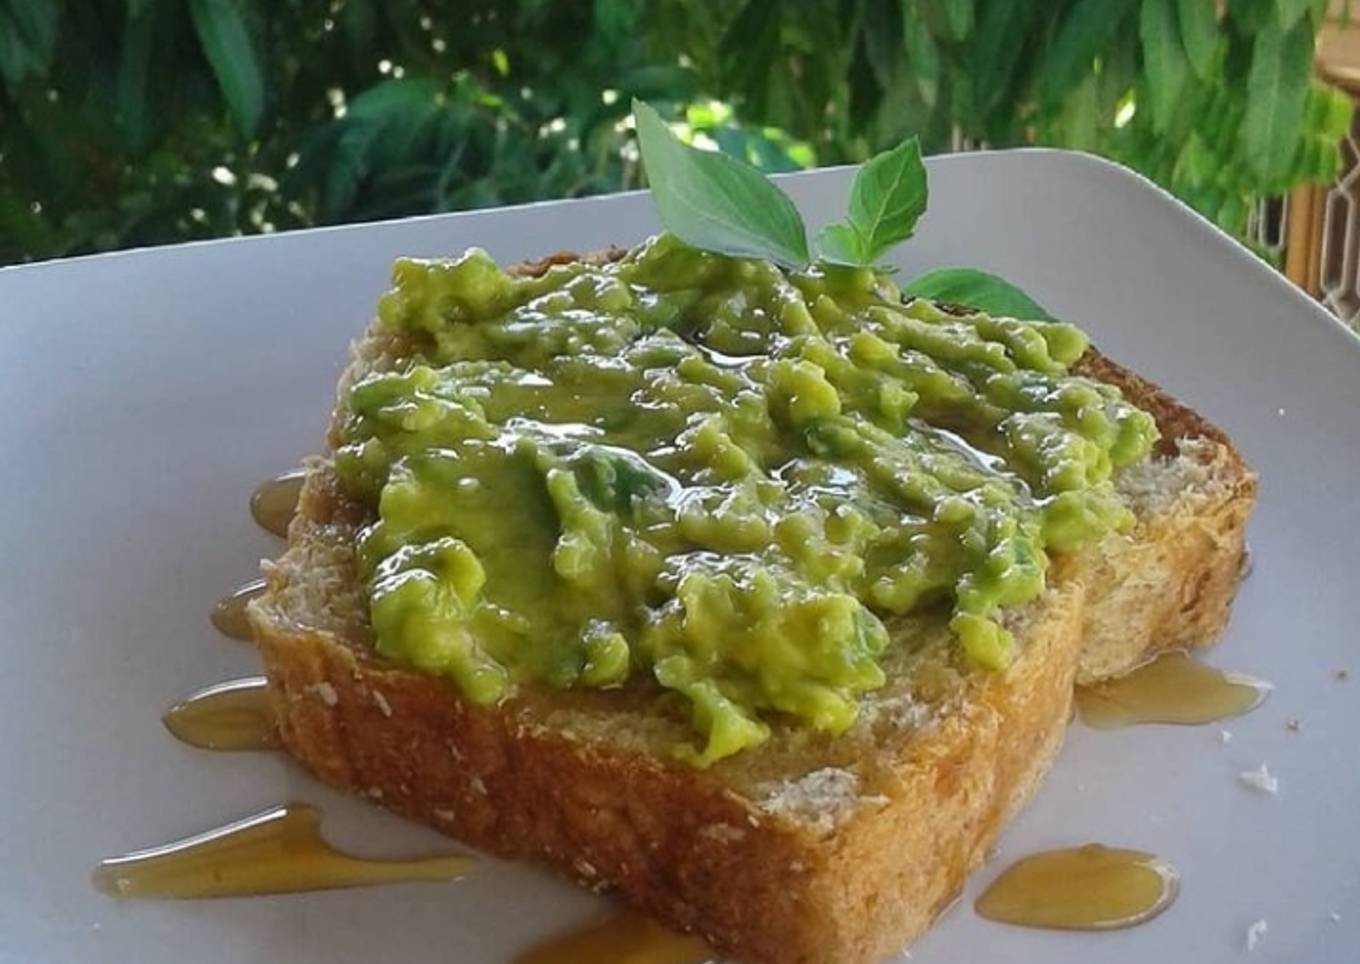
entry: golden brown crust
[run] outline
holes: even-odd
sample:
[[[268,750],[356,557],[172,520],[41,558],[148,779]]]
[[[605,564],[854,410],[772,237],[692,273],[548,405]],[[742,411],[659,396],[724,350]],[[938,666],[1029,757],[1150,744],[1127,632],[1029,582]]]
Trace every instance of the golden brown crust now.
[[[1120,388],[1126,398],[1153,416],[1162,435],[1153,458],[1174,461],[1180,473],[1167,472],[1164,477],[1180,481],[1181,491],[1164,494],[1164,504],[1139,512],[1136,529],[1127,536],[1111,534],[1081,553],[1081,567],[1087,590],[1087,610],[1078,682],[1086,683],[1125,674],[1165,650],[1202,648],[1215,642],[1226,625],[1242,570],[1246,523],[1255,501],[1257,478],[1222,431],[1151,382],[1091,350],[1076,365],[1078,371]]]
[[[1009,817],[1026,801],[1062,742],[1083,630],[1089,638],[1081,662],[1084,677],[1132,668],[1160,644],[1195,645],[1219,632],[1231,597],[1255,480],[1221,433],[1152,385],[1091,352],[1079,365],[1085,373],[1115,384],[1158,419],[1169,457],[1178,439],[1199,438],[1210,477],[1230,484],[1189,493],[1167,513],[1143,517],[1132,536],[1054,565],[1054,589],[1027,614],[1018,661],[1003,675],[941,671],[932,685],[899,694],[912,711],[910,724],[862,722],[840,739],[804,738],[777,730],[770,744],[704,771],[689,769],[641,739],[610,736],[649,714],[652,704],[627,691],[595,694],[525,693],[490,710],[469,704],[447,683],[380,662],[372,655],[352,558],[352,537],[365,511],[342,497],[326,461],[312,463],[285,559],[267,569],[269,592],[249,609],[287,749],[321,778],[498,855],[540,861],[591,887],[612,889],[673,927],[699,932],[722,952],[750,961],[857,964],[894,953],[951,901]],[[825,772],[848,784],[847,801],[784,807],[777,798]],[[358,345],[347,377],[401,355],[400,341],[371,337]],[[535,274],[576,257],[564,252],[514,269]]]

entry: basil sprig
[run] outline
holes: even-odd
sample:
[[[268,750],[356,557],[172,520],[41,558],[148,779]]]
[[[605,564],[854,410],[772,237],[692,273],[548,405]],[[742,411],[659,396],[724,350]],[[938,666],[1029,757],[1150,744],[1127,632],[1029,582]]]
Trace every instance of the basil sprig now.
[[[872,265],[890,248],[910,237],[927,204],[927,181],[917,138],[913,137],[894,148],[872,158],[858,169],[852,184],[848,216],[844,221],[826,226],[817,236],[817,251],[823,261],[854,266]]]
[[[699,150],[682,142],[651,106],[635,99],[632,107],[641,152],[656,209],[666,229],[693,247],[725,255],[765,259],[792,270],[806,267],[811,260],[806,228],[797,208],[785,192],[750,165],[725,154]],[[855,267],[874,266],[890,248],[911,237],[928,201],[927,177],[915,137],[863,163],[853,179],[847,217],[822,229],[816,237],[816,255],[821,262]],[[1048,313],[1022,291],[995,275],[969,268],[947,268],[929,272],[904,286],[905,293],[966,305],[994,314],[1033,319],[1050,319]]]

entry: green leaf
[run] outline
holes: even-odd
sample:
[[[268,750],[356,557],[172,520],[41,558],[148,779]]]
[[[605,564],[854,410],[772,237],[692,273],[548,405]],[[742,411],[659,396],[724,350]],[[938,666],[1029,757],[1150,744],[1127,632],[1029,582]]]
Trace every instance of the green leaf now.
[[[1140,18],[1140,34],[1154,131],[1163,133],[1169,124],[1188,73],[1188,60],[1180,39],[1174,6],[1175,0],[1143,0]]]
[[[915,0],[901,0],[902,39],[907,55],[907,66],[915,78],[922,101],[931,107],[935,104],[938,92],[940,75],[940,56],[938,46],[921,16]]]
[[[1274,0],[1274,4],[1278,23],[1282,29],[1287,30],[1294,26],[1298,21],[1310,8],[1312,0]]]
[[[1056,320],[1041,306],[1020,289],[996,275],[976,269],[963,267],[947,267],[929,271],[906,284],[902,289],[904,293],[943,302],[971,307],[995,316],[1003,316],[1031,320]]]
[[[967,38],[973,29],[974,19],[974,0],[937,0],[942,10],[949,38],[955,41],[961,41]]]
[[[1218,39],[1218,26],[1214,0],[1177,0],[1177,19],[1182,43],[1188,60],[1196,75],[1203,80],[1209,80],[1212,74]]]
[[[31,75],[45,76],[50,67],[57,37],[59,5],[51,0],[0,0],[0,75],[12,89]]]
[[[26,45],[33,57],[38,71],[45,73],[50,65],[57,41],[61,4],[53,0],[9,0],[2,5],[7,8],[22,42]]]
[[[1058,108],[1077,84],[1092,71],[1095,59],[1107,49],[1122,25],[1135,0],[1079,0],[1063,20],[1045,59],[1041,82],[1043,104],[1049,110]]]
[[[1248,166],[1266,181],[1282,177],[1287,173],[1298,144],[1311,72],[1313,37],[1309,21],[1303,18],[1285,33],[1275,22],[1267,22],[1255,38],[1247,81],[1246,111],[1241,131],[1242,144]]]
[[[971,56],[967,74],[975,91],[964,126],[974,128],[967,132],[976,135],[983,127],[988,115],[1017,93],[1011,78],[1025,48],[1023,39],[1033,19],[1039,15],[1043,7],[1021,0],[989,0],[980,11],[971,47]]]
[[[1062,120],[1066,128],[1065,147],[1078,150],[1094,151],[1098,145],[1101,110],[1099,79],[1094,74],[1086,77],[1069,97],[1063,111]]]
[[[900,13],[897,6],[898,0],[867,0],[862,18],[861,32],[865,57],[879,86],[885,88],[891,84],[902,61],[903,46],[899,36],[905,29],[900,23]]]
[[[633,110],[641,152],[656,209],[665,228],[685,242],[701,249],[734,256],[763,258],[790,268],[802,267],[809,262],[806,232],[801,216],[786,194],[752,167],[724,154],[697,150],[682,143],[651,106],[634,99]]]
[[[1325,100],[1325,114],[1317,132],[1328,140],[1335,142],[1341,140],[1351,128],[1354,107],[1354,103],[1349,95],[1329,85],[1316,85],[1315,89]]]
[[[852,225],[847,223],[835,223],[824,226],[816,237],[816,249],[821,259],[832,263],[857,266],[867,263],[864,239]]]
[[[852,185],[847,225],[851,232],[835,231],[829,235],[825,230],[819,235],[819,254],[824,260],[857,265],[872,264],[890,247],[910,237],[927,203],[927,181],[917,138],[913,137],[894,148],[872,158],[857,171]],[[851,234],[859,238],[858,249],[851,249],[856,256],[849,260],[846,239]],[[824,237],[832,247],[826,250],[820,246]]]
[[[1191,131],[1176,158],[1172,174],[1173,186],[1183,186],[1193,189],[1197,189],[1209,183],[1219,169],[1218,160],[1196,131]]]
[[[780,50],[782,4],[776,0],[748,0],[740,13],[729,23],[720,40],[718,51],[723,79],[732,91],[745,97],[748,109],[754,116],[765,116],[772,91],[771,74]]]
[[[248,28],[243,0],[189,0],[195,30],[239,133],[248,138],[254,133],[264,113],[264,80],[261,62]]]
[[[150,75],[151,59],[153,54],[155,17],[152,3],[129,3],[126,14],[118,69],[116,97],[122,128],[133,151],[138,152],[144,150],[150,141],[157,118],[151,102]]]
[[[339,16],[341,26],[356,60],[367,57],[371,53],[376,19],[372,0],[346,0]]]

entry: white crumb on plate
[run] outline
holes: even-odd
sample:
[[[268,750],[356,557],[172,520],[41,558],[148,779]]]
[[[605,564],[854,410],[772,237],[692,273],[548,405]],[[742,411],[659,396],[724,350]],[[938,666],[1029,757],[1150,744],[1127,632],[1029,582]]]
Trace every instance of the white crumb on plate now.
[[[1276,795],[1279,790],[1279,779],[1269,772],[1267,765],[1263,762],[1258,768],[1239,772],[1239,780],[1249,787],[1257,791],[1271,795]]]
[[[1224,729],[1219,730],[1219,742],[1225,745],[1231,742],[1233,735],[1230,730]]]
[[[1264,919],[1259,919],[1248,927],[1246,934],[1246,948],[1249,953],[1254,951],[1262,936],[1268,932],[1268,922]]]
[[[1282,407],[1278,409],[1278,415],[1282,417],[1286,415],[1286,408]]]
[[[1287,730],[1291,732],[1301,732],[1301,721],[1297,718],[1290,718],[1285,725]]]
[[[1334,911],[1329,914],[1331,921],[1339,923],[1342,919],[1342,915],[1338,912]]]

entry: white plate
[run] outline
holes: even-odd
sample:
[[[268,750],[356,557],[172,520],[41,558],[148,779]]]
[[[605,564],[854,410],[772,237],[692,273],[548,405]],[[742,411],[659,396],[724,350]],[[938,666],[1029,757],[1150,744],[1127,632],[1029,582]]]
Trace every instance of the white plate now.
[[[279,547],[248,520],[245,501],[254,484],[317,448],[347,341],[362,328],[396,255],[444,255],[478,243],[503,260],[636,241],[657,227],[649,199],[632,195],[111,255],[0,271],[0,641],[0,961],[308,961],[505,962],[529,941],[597,914],[603,903],[535,869],[484,860],[468,881],[210,902],[116,902],[92,890],[88,872],[99,857],[181,836],[292,798],[319,803],[335,842],[376,854],[444,847],[441,837],[327,791],[279,755],[195,752],[171,739],[157,718],[168,702],[202,685],[256,669],[252,650],[219,637],[206,622],[210,605]],[[1263,480],[1251,531],[1257,561],[1214,662],[1274,680],[1276,692],[1222,744],[1217,726],[1093,732],[1075,724],[1059,763],[1032,805],[1001,839],[1002,861],[1036,849],[1093,840],[1150,849],[1173,861],[1184,875],[1180,902],[1155,922],[1123,933],[1073,934],[1011,928],[976,918],[970,900],[1001,865],[982,868],[957,906],[914,948],[914,961],[1048,962],[1238,961],[1253,921],[1269,921],[1253,961],[1355,961],[1360,938],[1360,671],[1355,629],[1360,623],[1360,343],[1252,256],[1141,178],[1089,156],[1032,151],[932,159],[931,204],[919,235],[896,254],[907,275],[935,264],[972,264],[1006,274],[1058,314],[1081,322],[1110,355],[1158,381],[1231,432]],[[815,226],[842,211],[850,175],[842,170],[792,176],[784,182]],[[1236,775],[1265,761],[1282,781],[1278,798],[1252,793]]]

